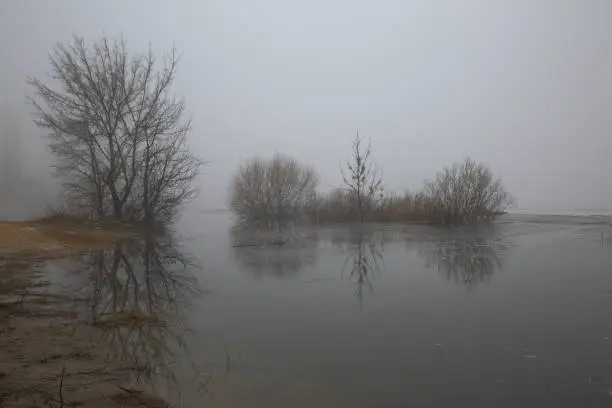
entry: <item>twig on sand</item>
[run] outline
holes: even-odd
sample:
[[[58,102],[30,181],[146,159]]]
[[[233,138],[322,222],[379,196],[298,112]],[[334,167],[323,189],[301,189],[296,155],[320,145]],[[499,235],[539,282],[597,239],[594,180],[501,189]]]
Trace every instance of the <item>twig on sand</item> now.
[[[65,364],[62,369],[59,387],[58,394],[59,394],[60,408],[63,408],[64,406],[63,393],[63,384],[65,372]]]
[[[116,386],[122,390],[130,394],[139,394],[143,392],[142,390],[136,390],[127,388],[117,384]]]

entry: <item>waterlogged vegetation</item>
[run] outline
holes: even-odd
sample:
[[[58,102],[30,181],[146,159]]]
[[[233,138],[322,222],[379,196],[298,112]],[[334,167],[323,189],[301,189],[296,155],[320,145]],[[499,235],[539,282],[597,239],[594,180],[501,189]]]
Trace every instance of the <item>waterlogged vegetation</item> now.
[[[338,171],[342,181],[335,189],[321,190],[315,168],[282,154],[247,159],[237,170],[230,184],[229,205],[232,213],[198,213],[185,207],[198,193],[197,179],[202,163],[187,145],[191,125],[182,100],[170,93],[178,61],[174,50],[164,56],[130,51],[123,40],[102,39],[89,44],[78,37],[55,48],[49,57],[53,79],[30,78],[35,121],[47,135],[63,188],[61,199],[43,219],[27,222],[0,222],[0,405],[10,407],[158,407],[167,406],[254,407],[297,406],[312,407],[453,406],[459,401],[470,406],[609,406],[612,384],[609,368],[612,330],[608,312],[612,287],[609,219],[590,217],[532,217],[504,214],[513,202],[501,179],[486,165],[468,157],[439,171],[416,192],[394,193],[385,189],[383,168],[374,159],[374,146],[357,135]]]
[[[240,166],[233,179],[229,202],[240,223],[261,228],[284,228],[291,224],[300,223],[322,224],[329,223],[401,222],[412,222],[445,225],[456,225],[471,224],[480,220],[493,218],[504,213],[513,202],[511,195],[506,191],[502,181],[485,165],[469,158],[445,168],[437,174],[434,179],[425,181],[422,191],[399,194],[385,191],[382,173],[373,160],[371,145],[365,145],[358,133],[353,143],[351,156],[341,168],[343,184],[329,192],[323,193],[317,190],[318,177],[313,167],[305,165],[294,159],[278,154],[269,159],[257,157],[248,160]]]

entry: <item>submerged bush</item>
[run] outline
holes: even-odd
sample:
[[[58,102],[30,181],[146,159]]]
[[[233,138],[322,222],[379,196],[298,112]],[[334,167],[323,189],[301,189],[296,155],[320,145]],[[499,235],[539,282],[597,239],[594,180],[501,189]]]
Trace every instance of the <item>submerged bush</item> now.
[[[281,228],[289,223],[308,222],[315,224],[371,221],[376,222],[408,222],[449,225],[454,224],[468,224],[484,218],[491,219],[507,210],[512,202],[511,196],[505,189],[502,180],[494,175],[490,168],[469,158],[445,168],[432,180],[426,180],[423,190],[416,192],[407,192],[402,195],[395,193],[383,193],[379,176],[374,177],[377,188],[362,194],[361,184],[356,188],[337,188],[325,193],[315,192],[318,179],[313,169],[287,157],[277,155],[270,159],[254,157],[243,164],[234,177],[231,190],[231,207],[242,223],[270,228],[274,227]],[[355,190],[361,194],[357,200]],[[365,179],[357,174],[358,181]],[[360,157],[359,164],[364,162]]]
[[[446,224],[456,223],[463,224],[472,222],[481,217],[495,216],[505,211],[513,201],[510,195],[506,190],[500,177],[496,178],[488,167],[467,157],[463,162],[454,164],[450,167],[446,167],[436,175],[435,179],[425,183],[425,193],[432,208],[430,209],[441,217],[439,222]]]
[[[488,167],[468,158],[461,162],[445,168],[437,174],[434,180],[426,181],[423,190],[415,193],[407,192],[402,196],[396,193],[388,193],[371,203],[371,209],[367,220],[377,222],[413,222],[448,225],[453,224],[468,224],[483,218],[492,218],[504,212],[512,202],[512,198],[505,188],[500,178],[496,178]],[[315,223],[344,222],[360,222],[355,212],[351,192],[343,189],[336,189],[329,193],[318,196],[308,214],[311,221]]]
[[[311,167],[303,165],[294,159],[277,154],[273,158],[267,159],[255,157],[248,160],[240,166],[232,181],[230,196],[230,206],[241,222],[250,225],[256,225],[268,228],[281,228],[290,223],[305,219],[306,211],[315,197],[318,178],[315,172]]]
[[[402,197],[394,193],[388,194],[381,200],[380,204],[377,208],[376,215],[376,220],[380,222],[422,222],[433,223],[438,221],[438,217],[431,199],[423,192],[416,193],[406,192]]]

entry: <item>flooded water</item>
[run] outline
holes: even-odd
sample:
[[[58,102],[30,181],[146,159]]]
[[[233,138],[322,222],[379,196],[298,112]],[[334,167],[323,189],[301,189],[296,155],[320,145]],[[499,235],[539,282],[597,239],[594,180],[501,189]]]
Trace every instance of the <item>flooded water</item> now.
[[[163,395],[180,407],[436,407],[459,406],[482,407],[608,407],[612,405],[612,247],[607,239],[608,220],[600,217],[507,215],[491,226],[446,229],[433,227],[367,225],[363,229],[347,227],[290,230],[279,236],[260,233],[230,233],[231,219],[227,214],[199,214],[186,217],[173,239],[111,249],[55,267],[63,286],[88,299],[83,305],[83,313],[93,319],[123,310],[141,310],[157,320],[125,331],[109,328],[106,336],[118,353],[108,358],[122,358],[140,368],[138,381],[150,379]]]

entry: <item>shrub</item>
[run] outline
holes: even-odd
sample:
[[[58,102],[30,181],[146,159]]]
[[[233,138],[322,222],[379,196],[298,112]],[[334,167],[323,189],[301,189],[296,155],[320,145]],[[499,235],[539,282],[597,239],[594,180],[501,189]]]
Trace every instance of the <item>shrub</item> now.
[[[488,167],[467,157],[462,163],[455,163],[450,167],[446,167],[436,175],[435,180],[427,181],[425,185],[425,193],[432,208],[430,209],[441,217],[440,222],[445,224],[458,223],[462,224],[472,222],[483,216],[495,216],[505,211],[512,202],[512,198],[506,190],[500,178],[496,178]]]
[[[292,222],[306,218],[307,209],[313,206],[311,202],[315,199],[318,180],[316,173],[311,167],[303,165],[294,159],[277,154],[271,160],[258,157],[251,158],[242,164],[232,180],[230,195],[230,206],[241,222],[251,225],[257,225],[268,228],[281,228]]]
[[[453,224],[468,224],[483,218],[492,218],[505,211],[512,202],[512,198],[507,192],[500,178],[496,178],[488,167],[468,158],[461,162],[445,168],[437,174],[434,180],[425,182],[424,190],[415,193],[407,192],[402,196],[395,193],[387,193],[380,198],[376,196],[372,201],[368,201],[368,220],[379,222],[411,222],[448,225]],[[338,189],[328,194],[319,196],[316,202],[316,208],[309,212],[310,219],[315,223],[338,222],[357,222],[361,221],[354,210],[354,194],[352,190]]]

